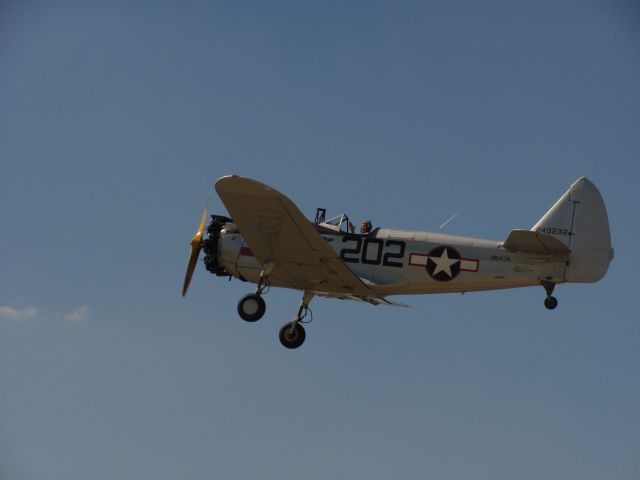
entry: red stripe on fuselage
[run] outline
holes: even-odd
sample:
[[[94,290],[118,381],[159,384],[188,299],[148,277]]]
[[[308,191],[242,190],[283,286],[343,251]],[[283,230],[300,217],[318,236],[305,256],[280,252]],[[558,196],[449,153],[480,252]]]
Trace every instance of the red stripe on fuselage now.
[[[479,260],[477,259],[460,258],[461,265],[460,266],[460,271],[473,272],[479,272]],[[409,265],[412,266],[425,267],[429,258],[429,255],[421,253],[410,253],[409,261]]]

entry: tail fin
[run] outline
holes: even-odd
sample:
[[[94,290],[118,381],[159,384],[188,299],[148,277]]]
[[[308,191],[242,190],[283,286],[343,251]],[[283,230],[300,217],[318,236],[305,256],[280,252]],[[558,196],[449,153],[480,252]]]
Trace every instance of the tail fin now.
[[[568,265],[565,276],[567,282],[596,282],[604,276],[613,257],[613,250],[611,246],[609,223],[604,203],[600,193],[594,184],[584,176],[574,182],[569,189],[555,204],[536,224],[532,229],[554,237],[571,249]]]

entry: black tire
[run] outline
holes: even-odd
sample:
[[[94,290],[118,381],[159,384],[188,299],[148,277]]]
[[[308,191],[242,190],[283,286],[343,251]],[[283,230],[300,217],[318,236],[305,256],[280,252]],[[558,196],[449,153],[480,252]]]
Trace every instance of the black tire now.
[[[238,303],[237,310],[240,317],[247,322],[254,322],[262,318],[266,310],[266,306],[265,302],[261,296],[256,294],[247,294],[240,299]]]
[[[294,349],[300,347],[304,343],[306,336],[305,331],[303,327],[300,323],[296,323],[292,332],[291,329],[292,322],[283,325],[279,333],[279,337],[281,344],[285,347],[290,349]]]
[[[544,300],[544,304],[547,309],[552,310],[556,308],[558,304],[558,300],[554,297],[553,296],[549,296]]]

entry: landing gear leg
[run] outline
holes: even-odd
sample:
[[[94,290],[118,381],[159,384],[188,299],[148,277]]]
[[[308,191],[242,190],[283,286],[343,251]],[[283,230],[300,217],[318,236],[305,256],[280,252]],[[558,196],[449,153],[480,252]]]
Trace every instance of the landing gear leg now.
[[[255,293],[245,295],[238,302],[237,310],[240,317],[247,322],[254,322],[262,318],[266,310],[266,304],[262,296],[262,294],[267,292],[269,287],[268,275],[272,269],[268,263],[261,273],[260,278]]]
[[[547,296],[544,301],[544,304],[547,309],[552,310],[556,308],[558,304],[558,300],[554,297],[553,298],[552,294],[556,283],[543,281],[541,284],[545,289]]]
[[[281,343],[285,348],[294,349],[302,345],[306,337],[306,334],[304,329],[300,322],[310,311],[308,307],[311,300],[314,296],[313,292],[305,291],[299,307],[298,313],[292,322],[284,324],[280,330],[279,337]]]

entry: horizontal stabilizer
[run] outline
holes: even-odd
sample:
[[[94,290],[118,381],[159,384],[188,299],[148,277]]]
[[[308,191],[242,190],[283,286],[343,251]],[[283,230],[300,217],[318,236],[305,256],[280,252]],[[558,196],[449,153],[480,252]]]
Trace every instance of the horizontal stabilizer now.
[[[516,229],[511,232],[503,244],[504,248],[509,250],[543,254],[567,254],[572,251],[563,243],[555,237],[537,231]]]

